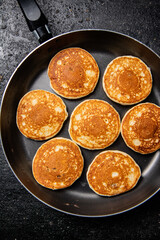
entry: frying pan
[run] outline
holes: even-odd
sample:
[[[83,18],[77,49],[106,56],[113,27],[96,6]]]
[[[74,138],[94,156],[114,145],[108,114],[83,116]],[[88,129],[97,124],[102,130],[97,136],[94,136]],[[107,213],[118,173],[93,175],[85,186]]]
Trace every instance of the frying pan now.
[[[116,32],[104,30],[83,30],[70,32],[51,38],[31,52],[19,65],[11,77],[4,92],[1,105],[1,139],[4,152],[7,160],[13,172],[23,186],[34,196],[44,203],[51,207],[60,211],[74,215],[90,217],[108,216],[124,212],[137,206],[144,202],[156,193],[160,187],[160,151],[146,155],[142,155],[133,151],[126,146],[121,136],[107,149],[112,149],[121,150],[131,155],[140,166],[142,173],[140,180],[135,188],[123,194],[112,197],[105,197],[99,196],[92,191],[89,187],[86,180],[86,172],[90,163],[97,154],[102,151],[96,150],[92,151],[81,148],[85,161],[82,176],[71,187],[61,190],[50,190],[39,185],[34,179],[32,173],[32,160],[37,150],[45,141],[38,142],[24,137],[19,131],[16,125],[16,112],[19,101],[26,92],[36,89],[43,89],[54,93],[49,84],[49,79],[47,75],[47,69],[50,59],[59,51],[68,47],[80,47],[90,52],[96,60],[100,69],[100,76],[99,81],[94,92],[88,96],[78,100],[68,100],[63,98],[68,110],[69,116],[75,107],[84,100],[89,99],[101,99],[107,101],[119,112],[121,119],[130,107],[120,105],[111,101],[104,92],[102,86],[102,77],[105,69],[108,63],[117,56],[126,55],[132,55],[140,58],[150,67],[153,78],[153,88],[151,93],[145,101],[152,102],[158,105],[160,104],[160,57],[145,45],[130,37]],[[35,25],[36,20],[32,18],[34,15],[29,15],[24,4],[27,1],[19,1],[24,14],[31,30],[35,31],[41,43],[52,35],[46,26],[42,25],[44,20],[46,25],[47,21],[38,6],[32,0],[32,4],[35,4],[33,9],[37,12],[38,19],[40,19],[40,25]],[[69,138],[68,129],[69,117],[62,129],[56,137],[62,137]]]

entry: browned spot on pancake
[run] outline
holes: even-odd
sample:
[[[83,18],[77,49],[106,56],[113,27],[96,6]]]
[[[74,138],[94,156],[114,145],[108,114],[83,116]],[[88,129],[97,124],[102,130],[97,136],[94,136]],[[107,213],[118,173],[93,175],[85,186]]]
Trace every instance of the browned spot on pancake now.
[[[157,125],[156,120],[155,118],[154,120],[147,117],[143,117],[145,118],[140,119],[137,124],[137,131],[139,134],[141,138],[146,139],[154,137],[154,135],[157,129]]]
[[[28,138],[30,138],[36,140],[42,140],[47,139],[52,137],[58,133],[62,127],[64,122],[68,115],[66,109],[66,107],[61,98],[52,93],[48,92],[44,90],[33,90],[24,95],[22,99],[20,101],[17,110],[17,125],[22,134]]]
[[[93,91],[97,83],[99,76],[99,69],[97,64],[95,60],[90,53],[83,49],[79,48],[67,48],[57,53],[51,60],[48,69],[48,75],[50,79],[50,82],[51,86],[55,92],[62,96],[66,98],[80,98],[87,95]]]
[[[75,87],[75,85],[79,88],[83,88],[83,80],[85,77],[84,69],[80,66],[81,65],[77,63],[79,62],[73,62],[69,65],[70,64],[65,64],[65,66],[63,68],[62,75],[61,73],[62,79],[67,79],[65,80],[68,86],[71,87]]]
[[[129,105],[137,103],[143,100],[150,94],[152,86],[152,78],[150,70],[145,63],[138,58],[137,57],[129,56],[122,56],[116,58],[108,64],[103,77],[103,87],[105,92],[110,99],[123,105]]]
[[[120,151],[104,151],[97,155],[90,165],[87,172],[87,179],[88,183],[92,190],[96,192],[97,194],[105,196],[112,196],[123,193],[132,189],[137,183],[141,175],[141,172],[139,167],[133,159],[127,154]]]
[[[117,138],[119,134],[120,130],[120,120],[119,115],[117,112],[111,105],[104,101],[95,99],[90,99],[92,100],[87,100],[83,102],[76,107],[72,113],[70,120],[69,129],[69,133],[72,139],[81,146],[88,149],[101,149],[106,147],[112,144]]]
[[[118,77],[118,84],[122,90],[126,92],[127,93],[132,91],[136,91],[136,90],[139,86],[139,84],[138,79],[136,75],[133,71],[129,70],[124,70]]]
[[[52,110],[51,112],[49,108],[45,103],[45,108],[43,104],[38,105],[37,103],[36,106],[35,105],[33,109],[32,107],[28,114],[28,117],[32,123],[33,121],[35,125],[39,126],[47,124],[49,124],[50,120],[50,116],[52,115]]]
[[[55,138],[48,141],[42,145],[41,146],[37,151],[33,160],[33,174],[37,182],[43,186],[47,188],[56,189],[60,189],[68,187],[72,185],[81,175],[83,168],[83,158],[80,150],[78,146],[70,140],[69,139],[61,138]]]
[[[83,124],[82,122],[82,127],[85,131],[86,132],[89,134],[87,135],[91,134],[96,137],[99,135],[105,135],[106,129],[106,125],[104,119],[99,116],[92,116],[90,117],[86,119],[85,118]]]
[[[122,136],[126,144],[132,149],[137,152],[144,154],[152,153],[160,148],[160,108],[156,105],[152,103],[144,103],[136,106],[132,108],[127,112],[123,118],[121,126],[121,130]]]

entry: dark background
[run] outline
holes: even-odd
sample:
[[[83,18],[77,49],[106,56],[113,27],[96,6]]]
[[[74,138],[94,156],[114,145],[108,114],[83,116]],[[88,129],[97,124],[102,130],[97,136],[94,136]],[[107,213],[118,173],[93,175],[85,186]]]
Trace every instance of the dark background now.
[[[0,235],[1,239],[67,239],[127,239],[160,239],[160,192],[143,204],[134,209],[122,214],[110,217],[96,218],[85,218],[72,216],[53,210],[36,199],[24,189],[15,177],[9,167],[3,154],[2,149],[0,149]],[[122,1],[110,0],[37,0],[40,6],[49,21],[49,26],[54,36],[74,30],[83,29],[104,29],[111,30],[123,33],[135,38],[148,46],[158,54],[160,54],[160,0],[151,1],[147,0]],[[0,90],[1,98],[8,80],[16,67],[26,55],[38,45],[38,41],[29,31],[16,0],[0,0]]]

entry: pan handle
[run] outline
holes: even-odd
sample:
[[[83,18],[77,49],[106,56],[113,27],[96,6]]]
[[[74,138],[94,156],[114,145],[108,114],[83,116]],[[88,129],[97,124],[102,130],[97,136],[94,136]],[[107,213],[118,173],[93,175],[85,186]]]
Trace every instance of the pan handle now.
[[[17,0],[25,18],[28,25],[30,31],[33,32],[38,39],[39,43],[43,43],[44,42],[52,37],[52,35],[48,27],[48,21],[35,0]]]

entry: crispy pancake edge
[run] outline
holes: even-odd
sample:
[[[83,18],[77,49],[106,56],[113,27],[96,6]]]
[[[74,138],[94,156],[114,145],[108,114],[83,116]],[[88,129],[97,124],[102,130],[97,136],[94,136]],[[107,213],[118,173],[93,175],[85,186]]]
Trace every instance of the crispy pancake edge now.
[[[18,106],[17,104],[16,115],[16,124],[18,129],[21,133],[22,135],[28,139],[34,140],[35,141],[39,141],[48,140],[52,138],[58,134],[62,128],[64,124],[64,123],[68,117],[67,107],[63,100],[62,100],[60,96],[58,96],[55,94],[46,90],[42,89],[36,89],[34,90],[28,91],[27,93],[23,95],[19,101]],[[62,102],[64,109],[65,114],[65,118],[62,124],[57,131],[57,132],[52,135],[48,136],[50,137],[44,138],[45,137],[41,138],[31,138],[26,135],[21,131],[19,127],[17,115],[18,115],[17,112],[19,105],[22,99],[29,93],[33,91],[38,91],[36,90],[44,91],[48,93],[50,93],[54,95]]]
[[[135,152],[139,153],[143,155],[150,154],[155,152],[159,150],[157,149],[151,152],[147,153],[142,152],[138,151],[135,150],[135,149],[128,145],[128,144],[125,139],[123,135],[122,125],[126,116],[127,116],[134,107],[146,104],[152,104],[157,107],[160,108],[159,106],[153,103],[149,102],[144,102],[146,103],[141,103],[135,106],[134,106],[126,112],[122,119],[121,123],[120,132],[122,137],[124,141],[127,146],[128,147],[134,151]]]
[[[110,145],[106,146],[109,147],[111,145],[116,141],[120,134],[120,130],[121,122],[120,116],[117,110],[110,104],[106,101],[99,99],[88,99],[83,101],[74,108],[70,116],[69,126],[68,129],[69,135],[73,142],[74,142],[79,145],[79,146],[85,148],[83,149],[94,150],[98,150],[106,148],[106,147],[101,148],[91,148],[85,147],[81,144],[77,142],[73,139],[72,138],[70,131],[71,128],[72,118],[73,115],[75,110],[82,104],[91,100],[96,100],[104,102],[110,105],[115,111],[118,115],[119,128],[119,132],[118,132],[116,137],[112,143],[110,143]]]
[[[32,174],[36,182],[41,186],[47,189],[50,189],[54,191],[55,190],[61,190],[66,189],[73,185],[75,182],[76,181],[80,178],[83,172],[84,168],[84,158],[81,151],[80,147],[75,143],[71,140],[67,138],[59,137],[55,137],[57,138],[53,138],[47,141],[40,146],[35,153],[32,161]],[[58,140],[56,139],[61,140],[61,139],[64,140],[68,141],[76,145],[82,159],[83,165],[81,173],[74,181],[74,182],[71,183],[68,187],[60,188],[56,189],[55,187],[54,189],[52,188],[46,187],[46,186],[39,183],[36,179],[34,175],[33,167],[35,156],[36,158],[37,153],[42,146],[46,143],[53,140]]]
[[[140,167],[132,157],[128,154],[122,151],[116,150],[108,150],[100,152],[98,155],[97,154],[90,164],[87,171],[86,176],[87,181],[88,185],[92,191],[96,193],[96,194],[100,196],[109,197],[109,198],[112,197],[120,195],[130,191],[136,186],[138,182],[141,177],[142,174],[141,169]],[[129,156],[133,161],[136,167],[137,166],[139,170],[139,176],[135,182],[135,183],[132,188],[131,188],[124,192],[112,195],[106,195],[100,194],[94,190],[90,184],[89,185],[88,175],[90,168],[98,156],[104,153],[108,152],[106,153],[110,152],[119,153],[125,156]]]
[[[107,66],[104,72],[102,79],[102,83],[103,89],[106,94],[108,98],[117,103],[125,106],[133,105],[141,102],[147,98],[150,94],[152,90],[153,84],[153,79],[151,71],[149,67],[139,58],[134,56],[128,55],[123,55],[125,56],[120,56],[113,59]],[[121,58],[123,57],[136,58],[140,60],[146,67],[149,71],[151,78],[151,82],[152,86],[150,90],[149,94],[140,100],[133,103],[126,103],[119,101],[116,100],[109,95],[105,87],[104,79],[104,75],[105,76],[108,69],[115,59]]]
[[[60,96],[64,97],[62,98],[71,99],[79,99],[87,96],[92,93],[95,89],[98,83],[100,74],[100,70],[97,62],[94,57],[93,57],[91,53],[90,53],[86,50],[82,48],[78,47],[68,47],[70,48],[66,48],[61,50],[55,54],[51,59],[48,65],[47,74],[50,81],[50,86],[52,90]],[[92,90],[87,94],[78,96],[79,97],[67,97],[64,95],[60,93],[52,87],[51,82],[49,75],[49,66],[53,58],[58,54],[59,54],[59,52],[67,49],[75,49],[73,48],[78,49],[79,49],[84,51],[92,57],[95,62],[96,66],[97,66],[98,74],[96,83]]]

